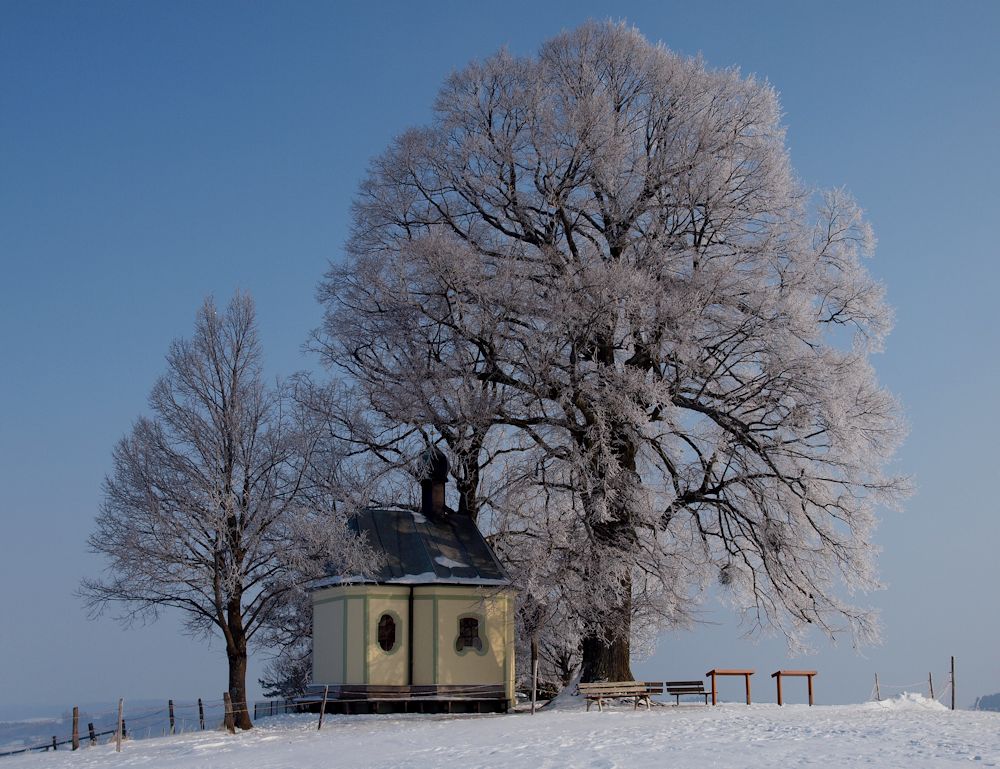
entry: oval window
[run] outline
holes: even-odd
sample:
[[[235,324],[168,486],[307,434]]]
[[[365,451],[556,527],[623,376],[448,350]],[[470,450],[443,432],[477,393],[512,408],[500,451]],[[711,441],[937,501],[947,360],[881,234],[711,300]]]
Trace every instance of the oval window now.
[[[378,621],[377,632],[377,638],[380,648],[384,651],[389,652],[394,648],[396,641],[396,623],[393,617],[389,614],[383,614]]]

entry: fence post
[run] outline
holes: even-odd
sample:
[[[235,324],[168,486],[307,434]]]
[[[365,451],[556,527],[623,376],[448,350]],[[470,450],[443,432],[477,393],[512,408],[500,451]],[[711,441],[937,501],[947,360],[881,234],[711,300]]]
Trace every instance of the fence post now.
[[[327,701],[329,685],[324,686],[324,693],[322,702],[320,710],[319,719],[317,729],[320,730],[322,726]]]
[[[536,710],[538,678],[539,661],[537,657],[533,660],[532,667],[532,680],[531,703],[531,714],[534,715]]]
[[[116,727],[116,752],[121,752],[121,743],[123,736],[124,727],[123,716],[123,698],[120,698],[118,704],[118,711]]]
[[[200,728],[203,732],[205,729],[205,723],[203,703],[201,698],[198,698],[199,719]]]
[[[956,693],[955,670],[955,657],[951,655],[951,709],[956,710]]]
[[[880,693],[879,681],[877,671],[875,674],[875,690],[877,702],[881,700]]]
[[[97,741],[94,724],[90,721],[88,724],[88,729],[90,744],[92,746],[97,746]]]
[[[224,718],[225,729],[231,734],[235,734],[235,726],[233,708],[230,693],[226,691],[223,698],[224,702],[224,709],[225,713]]]
[[[175,723],[174,704],[172,699],[168,699],[169,726],[170,724],[170,734],[173,735],[175,734]]]
[[[72,736],[71,740],[72,750],[78,750],[80,746],[79,733],[79,708],[74,705],[72,712]]]
[[[57,737],[53,734],[51,745],[52,750],[57,750]]]
[[[928,673],[929,685],[929,693],[931,700],[935,699],[933,683],[932,673]]]

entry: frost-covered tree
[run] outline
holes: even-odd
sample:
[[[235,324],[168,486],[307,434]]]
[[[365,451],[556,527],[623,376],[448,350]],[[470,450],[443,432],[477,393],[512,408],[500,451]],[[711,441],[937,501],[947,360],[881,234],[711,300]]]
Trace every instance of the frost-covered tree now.
[[[430,125],[406,131],[374,163],[358,194],[346,259],[331,269],[319,292],[327,314],[317,339],[324,359],[341,373],[367,412],[404,430],[433,430],[474,472],[463,491],[479,508],[492,506],[478,492],[517,457],[560,502],[561,541],[576,554],[572,568],[559,573],[581,629],[584,678],[629,678],[630,645],[635,633],[682,621],[698,593],[716,580],[754,626],[778,626],[796,641],[809,626],[870,642],[878,633],[872,614],[843,600],[844,590],[876,588],[871,537],[875,505],[898,502],[906,483],[882,472],[903,433],[897,403],[878,383],[868,358],[879,350],[892,322],[881,288],[862,265],[874,246],[871,231],[857,205],[843,191],[810,192],[797,181],[789,163],[776,93],[768,84],[733,70],[717,71],[651,43],[625,24],[589,23],[546,42],[536,57],[518,58],[504,51],[451,75],[439,93]],[[540,512],[528,502],[518,509],[527,533]]]
[[[173,341],[167,356],[167,371],[154,385],[149,400],[151,416],[139,418],[113,451],[113,470],[104,482],[104,498],[89,545],[93,551],[108,558],[106,577],[82,581],[81,593],[94,615],[110,609],[123,623],[156,618],[165,607],[182,611],[189,631],[196,636],[222,636],[228,660],[228,687],[239,728],[252,727],[246,696],[248,645],[269,635],[272,643],[302,582],[332,561],[363,572],[370,555],[347,529],[344,515],[324,503],[323,484],[316,484],[314,455],[319,436],[308,410],[297,408],[287,386],[268,387],[263,380],[253,301],[248,296],[237,294],[223,314],[207,299],[197,315],[193,338]]]

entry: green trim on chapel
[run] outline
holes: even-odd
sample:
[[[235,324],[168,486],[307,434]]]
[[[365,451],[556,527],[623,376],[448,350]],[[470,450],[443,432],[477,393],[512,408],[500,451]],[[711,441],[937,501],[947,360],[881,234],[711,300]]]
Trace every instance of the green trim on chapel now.
[[[440,631],[438,613],[438,595],[432,595],[433,605],[432,611],[433,629],[433,676],[432,683],[436,685],[439,680],[439,639]]]

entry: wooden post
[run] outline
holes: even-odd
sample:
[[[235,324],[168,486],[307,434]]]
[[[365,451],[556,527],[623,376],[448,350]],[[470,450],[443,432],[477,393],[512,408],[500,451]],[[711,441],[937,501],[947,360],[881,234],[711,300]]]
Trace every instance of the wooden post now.
[[[951,655],[951,709],[956,710],[956,693],[955,670],[955,657]]]
[[[814,704],[813,697],[813,680],[814,676],[810,675],[807,678],[809,704],[810,708]]]
[[[199,719],[200,728],[203,732],[205,729],[205,723],[203,703],[201,698],[198,698]]]
[[[324,693],[320,711],[317,729],[320,730],[322,726],[323,721],[327,702],[329,685],[324,686]]]
[[[751,692],[750,673],[745,674],[746,698],[746,704],[749,706],[751,703]]]
[[[120,698],[118,704],[118,709],[116,729],[116,752],[121,752],[121,743],[123,736],[123,698]]]
[[[534,715],[536,708],[537,697],[538,675],[539,661],[537,656],[533,663],[532,680],[531,714]]]
[[[932,673],[928,673],[929,685],[929,695],[932,700],[935,699],[934,689],[933,682]]]
[[[776,680],[777,694],[777,705],[782,706],[783,705],[782,690],[782,678],[781,673],[779,670],[775,675]]]
[[[88,724],[89,741],[91,746],[97,746],[97,741],[94,724],[90,721]]]
[[[530,645],[532,680],[531,705],[531,714],[534,715],[536,710],[537,694],[538,658],[538,646],[537,633],[532,633]]]
[[[230,693],[226,691],[223,698],[224,702],[224,724],[227,731],[232,734],[235,734],[235,725],[233,709]]]
[[[879,680],[877,672],[875,674],[875,690],[877,702],[881,700],[880,693]]]
[[[711,676],[711,692],[712,704],[714,707],[717,703],[717,699],[716,676],[714,669],[710,674]]]
[[[172,699],[168,699],[168,710],[169,716],[170,734],[173,735],[175,734],[175,723],[174,704]]]
[[[51,745],[52,750],[57,750],[57,737],[53,734]]]
[[[78,750],[80,746],[79,731],[79,708],[74,705],[72,712],[72,735],[71,740],[72,750]]]

